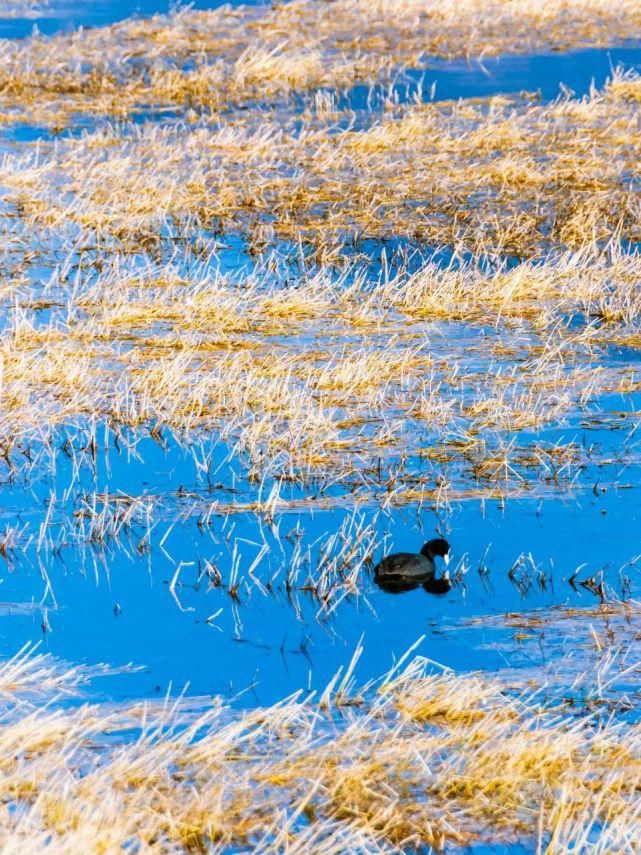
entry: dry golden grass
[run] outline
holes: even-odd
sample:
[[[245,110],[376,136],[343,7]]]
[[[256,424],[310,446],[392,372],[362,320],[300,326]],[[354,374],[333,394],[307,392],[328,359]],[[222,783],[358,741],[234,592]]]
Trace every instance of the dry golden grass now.
[[[326,269],[302,276],[292,288],[266,271],[255,271],[240,280],[217,273],[179,275],[172,266],[103,264],[101,274],[80,270],[69,285],[56,276],[42,293],[14,309],[0,349],[2,365],[2,445],[8,466],[31,466],[18,449],[48,437],[65,424],[102,419],[117,432],[123,428],[170,429],[180,436],[213,431],[235,448],[251,483],[268,475],[304,483],[322,474],[347,485],[357,481],[389,494],[419,486],[404,467],[381,474],[381,460],[422,456],[440,468],[448,461],[462,463],[475,482],[490,488],[528,481],[527,471],[564,480],[585,459],[580,447],[569,445],[555,464],[542,444],[528,448],[503,439],[508,431],[538,428],[589,414],[590,403],[606,392],[632,393],[639,381],[628,365],[601,366],[604,349],[635,331],[638,298],[628,284],[638,277],[639,257],[611,254],[566,255],[548,262],[483,273],[473,264],[444,269],[431,263],[414,272],[404,271],[374,286],[354,273],[358,267],[337,275]],[[568,327],[566,319],[576,316],[599,318],[600,326]],[[453,313],[468,325],[451,334]],[[435,471],[421,485],[427,490],[434,486]]]
[[[0,86],[6,121],[17,117],[62,128],[75,113],[123,115],[146,108],[202,107],[217,112],[234,105],[325,87],[344,87],[359,81],[375,81],[401,67],[417,67],[429,57],[465,57],[564,49],[589,45],[603,46],[627,39],[641,22],[637,0],[621,0],[615,5],[603,0],[559,0],[555,2],[502,0],[492,2],[435,0],[427,4],[413,0],[381,0],[372,4],[359,0],[339,0],[329,5],[321,0],[295,1],[271,6],[226,7],[213,11],[182,10],[172,15],[128,21],[50,39],[37,37],[21,42],[4,42],[0,59]]]
[[[353,677],[355,660],[318,700],[292,697],[274,706],[241,714],[214,702],[205,710],[182,703],[34,709],[24,688],[36,680],[63,687],[54,663],[21,659],[22,684],[14,684],[0,731],[3,762],[2,798],[7,808],[0,817],[0,835],[5,851],[40,852],[45,840],[58,852],[109,851],[132,845],[150,852],[257,850],[265,852],[392,852],[427,845],[437,848],[476,842],[528,841],[541,852],[558,853],[589,835],[595,851],[632,851],[638,833],[641,763],[638,727],[580,715],[569,716],[558,707],[507,691],[505,685],[480,675],[433,674],[421,658],[400,666],[376,684],[357,692]]]
[[[295,101],[273,109],[254,101],[214,122],[109,127],[5,156],[0,171],[7,193],[1,219],[7,237],[0,300],[6,308],[2,346],[0,441],[8,474],[37,469],[34,451],[65,425],[106,422],[111,428],[217,434],[241,460],[251,485],[271,476],[306,484],[319,477],[387,503],[518,492],[571,482],[587,460],[572,441],[562,451],[515,441],[512,432],[577,423],[605,393],[633,394],[639,386],[634,365],[606,362],[610,347],[638,343],[639,257],[619,250],[619,241],[638,239],[638,198],[633,182],[639,156],[636,75],[617,73],[602,91],[545,105],[526,99],[471,99],[455,103],[397,105],[390,100],[382,114],[341,112],[332,93],[316,93],[302,115]],[[5,47],[17,63],[38,58],[37,84],[57,90],[66,107],[50,103],[58,116],[70,116],[94,90],[60,83],[55,74],[75,74],[69,55],[110,62],[112,40],[148,67],[144,87],[165,78],[170,55],[187,60],[196,48],[205,59],[224,30],[220,52],[237,50],[234,70],[257,98],[258,78],[279,92],[313,86],[314,77],[332,66],[309,46],[308,19],[317,4],[293,4],[271,10],[190,12]],[[584,4],[547,9],[534,3],[518,11],[551,36],[608,15],[605,5]],[[292,21],[309,63],[295,70],[279,56],[249,50],[247,20],[253,34]],[[433,10],[430,26],[482,28],[488,13],[472,2],[461,10],[445,4]],[[350,3],[322,10],[320,31],[358,13],[376,27],[391,8]],[[359,251],[363,240],[407,239],[408,258],[382,256],[380,277]],[[225,240],[240,240],[241,250],[254,258],[253,273],[225,275]],[[411,247],[448,246],[453,261],[416,263]],[[127,107],[127,70],[100,86]],[[32,101],[17,77],[4,93],[25,105]],[[397,9],[399,25],[422,19],[417,5]],[[358,47],[367,57],[382,50],[376,39]],[[404,464],[423,458],[429,470],[418,475]],[[198,67],[192,74],[219,74],[214,60]],[[630,4],[617,9],[623,22],[636,10]],[[270,79],[271,63],[288,81]],[[504,256],[531,259],[510,267]],[[514,6],[504,2],[501,13],[513,17]]]
[[[87,240],[131,250],[157,250],[169,231],[175,240],[188,240],[200,229],[242,237],[253,254],[289,241],[294,257],[300,245],[318,261],[340,263],[347,249],[369,239],[407,240],[421,247],[450,247],[456,251],[522,258],[535,257],[550,249],[578,249],[640,239],[636,165],[641,156],[638,112],[634,94],[640,87],[637,75],[617,72],[603,89],[581,99],[565,98],[548,105],[508,97],[394,106],[385,114],[367,113],[358,116],[359,130],[350,127],[350,113],[311,114],[303,123],[296,112],[255,108],[230,114],[221,124],[191,127],[181,122],[106,129],[50,146],[40,146],[31,158],[22,153],[6,158],[0,171],[3,183],[14,191],[8,196],[7,223],[15,216],[46,236],[54,228],[69,239],[81,229]]]

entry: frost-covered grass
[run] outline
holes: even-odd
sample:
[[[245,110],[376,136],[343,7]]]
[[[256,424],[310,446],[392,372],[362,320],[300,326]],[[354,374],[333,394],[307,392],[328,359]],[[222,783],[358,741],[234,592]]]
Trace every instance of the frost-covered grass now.
[[[106,851],[132,847],[154,852],[207,851],[393,852],[425,845],[438,847],[477,842],[499,843],[517,835],[542,852],[553,853],[590,846],[590,851],[631,851],[638,835],[641,758],[638,725],[623,726],[557,703],[544,705],[536,695],[512,692],[499,681],[472,674],[432,673],[420,657],[402,664],[373,685],[357,690],[353,674],[359,654],[319,698],[290,697],[275,705],[239,715],[217,701],[149,703],[137,705],[38,706],[31,692],[77,692],[82,672],[64,672],[51,658],[22,655],[1,667],[5,712],[0,728],[3,811],[0,832],[6,851]]]

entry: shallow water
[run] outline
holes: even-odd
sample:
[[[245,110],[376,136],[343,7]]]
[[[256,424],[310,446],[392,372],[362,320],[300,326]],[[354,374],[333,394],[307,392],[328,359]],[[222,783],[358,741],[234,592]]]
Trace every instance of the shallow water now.
[[[568,90],[580,97],[587,94],[592,86],[600,89],[616,67],[641,68],[641,48],[638,41],[632,41],[627,46],[604,49],[593,49],[528,56],[503,56],[487,58],[482,61],[441,63],[428,68],[423,81],[423,88],[427,91],[434,85],[434,96],[438,99],[477,97],[506,93],[538,92],[543,101],[552,100]]]
[[[146,17],[156,14],[166,14],[176,5],[172,2],[157,0],[138,0],[131,2],[124,0],[84,0],[80,3],[63,0],[51,0],[46,4],[40,5],[33,14],[0,19],[0,38],[22,38],[30,35],[35,27],[43,34],[50,35],[83,27],[107,25],[133,16]],[[218,0],[195,0],[188,5],[198,9],[212,9],[225,5]],[[259,5],[251,0],[232,0],[227,5],[235,6],[244,5]]]
[[[639,555],[638,467],[622,467],[621,473],[586,473],[580,490],[568,492],[566,499],[465,500],[446,511],[409,507],[388,512],[355,502],[359,520],[375,527],[374,561],[389,549],[414,551],[437,530],[446,534],[453,546],[452,569],[463,560],[468,572],[446,596],[433,596],[419,589],[394,595],[379,590],[364,570],[359,589],[328,614],[305,588],[306,572],[314,574],[319,552],[318,542],[350,522],[353,508],[318,509],[309,514],[290,510],[276,515],[273,527],[253,513],[214,511],[204,527],[183,495],[201,494],[211,502],[239,501],[231,484],[205,488],[188,451],[171,445],[166,452],[150,439],[139,444],[142,461],[111,453],[109,470],[99,454],[95,487],[98,493],[156,497],[148,551],[141,555],[136,546],[145,536],[144,526],[135,527],[118,542],[72,544],[70,516],[65,538],[54,523],[50,530],[52,544],[66,542],[57,557],[47,548],[16,553],[2,584],[3,607],[0,615],[3,647],[7,656],[25,642],[42,640],[47,650],[71,662],[145,665],[142,673],[102,679],[99,688],[117,698],[164,693],[170,683],[197,695],[222,693],[244,707],[270,703],[297,690],[322,690],[339,666],[348,661],[362,637],[364,648],[357,675],[364,681],[377,677],[423,635],[418,651],[441,665],[455,670],[525,668],[545,664],[545,653],[534,645],[524,645],[509,627],[467,623],[471,619],[559,606],[596,607],[597,595],[567,580],[581,564],[577,583],[603,570],[608,590],[618,597],[638,593],[641,567],[625,565]],[[4,486],[1,521],[37,529],[49,483],[32,492]],[[311,546],[310,561],[288,593],[285,580],[296,540]],[[236,551],[240,553],[238,602],[231,598],[227,589]],[[198,574],[208,561],[215,562],[223,582],[214,587]],[[58,455],[56,492],[61,495],[68,483],[71,469]],[[245,574],[266,541],[270,550],[254,569],[257,580],[273,588],[267,592]],[[587,441],[619,442],[619,432],[586,430]],[[521,554],[531,554],[534,564],[522,566],[513,580],[507,575]],[[42,566],[53,588],[38,608],[45,589]],[[181,563],[174,598],[168,587]]]

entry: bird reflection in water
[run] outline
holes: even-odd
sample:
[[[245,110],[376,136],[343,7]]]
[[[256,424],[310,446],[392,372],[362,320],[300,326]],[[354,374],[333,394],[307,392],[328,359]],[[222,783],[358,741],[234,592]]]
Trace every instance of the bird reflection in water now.
[[[379,577],[375,577],[374,581],[379,588],[388,593],[397,594],[413,590],[420,587],[427,592],[433,594],[444,594],[450,591],[452,585],[449,578],[431,578],[429,577],[422,581],[416,577],[403,579],[386,579]]]

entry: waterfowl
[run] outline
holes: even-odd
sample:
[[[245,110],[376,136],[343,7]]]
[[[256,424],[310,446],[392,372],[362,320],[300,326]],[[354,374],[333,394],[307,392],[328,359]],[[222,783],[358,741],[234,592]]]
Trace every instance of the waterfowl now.
[[[405,585],[413,587],[422,583],[426,585],[440,583],[440,592],[449,588],[449,579],[434,579],[436,569],[435,560],[437,556],[443,557],[446,565],[448,561],[450,548],[448,541],[442,538],[436,538],[425,543],[419,554],[403,552],[393,554],[385,557],[374,569],[375,581],[382,585],[396,586],[400,591]]]

